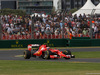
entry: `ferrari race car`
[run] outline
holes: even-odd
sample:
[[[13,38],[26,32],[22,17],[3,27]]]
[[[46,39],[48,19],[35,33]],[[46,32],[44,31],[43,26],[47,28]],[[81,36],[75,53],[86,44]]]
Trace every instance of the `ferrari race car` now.
[[[24,51],[24,58],[26,59],[30,59],[30,57],[37,57],[37,56],[42,58],[45,59],[52,59],[63,58],[67,59],[74,58],[76,57],[73,55],[71,55],[71,51],[69,50],[59,51],[61,50],[56,49],[52,49],[46,45],[33,44],[29,44],[28,46],[28,50]],[[37,46],[37,50],[36,48]],[[32,48],[33,48],[33,49],[32,50]],[[34,50],[34,48],[35,48],[35,49]]]

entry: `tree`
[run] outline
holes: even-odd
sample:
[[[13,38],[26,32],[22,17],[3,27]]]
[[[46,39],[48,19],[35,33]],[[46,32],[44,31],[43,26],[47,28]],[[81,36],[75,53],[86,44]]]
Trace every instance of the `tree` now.
[[[73,8],[75,9],[71,9],[69,12],[73,13],[78,10],[76,9],[78,8]]]
[[[0,15],[9,15],[10,14],[21,15],[21,16],[26,15],[26,12],[22,10],[16,10],[7,8],[5,9],[1,9],[0,11]]]
[[[51,14],[55,14],[56,12],[55,6],[53,6],[51,13]]]

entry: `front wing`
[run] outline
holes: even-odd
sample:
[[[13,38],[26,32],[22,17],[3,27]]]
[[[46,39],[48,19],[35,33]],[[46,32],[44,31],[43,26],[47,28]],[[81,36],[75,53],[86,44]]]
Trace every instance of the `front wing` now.
[[[66,57],[61,57],[57,55],[50,55],[51,60],[52,59],[61,58],[65,58],[70,59],[71,57],[71,55],[66,55]]]

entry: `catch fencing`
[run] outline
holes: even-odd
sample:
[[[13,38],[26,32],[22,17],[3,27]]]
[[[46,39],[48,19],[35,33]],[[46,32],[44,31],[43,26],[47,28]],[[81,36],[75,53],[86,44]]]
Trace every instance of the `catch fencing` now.
[[[33,39],[66,39],[72,37],[91,37],[91,39],[100,39],[100,32],[99,34],[100,29],[99,26],[100,28],[99,20],[100,22],[99,14],[94,14],[95,12],[93,11],[91,11],[91,15],[83,15],[79,17],[75,16],[73,18],[73,15],[67,10],[59,10],[55,12],[54,11],[49,13],[50,14],[46,14],[46,13],[43,9],[42,12],[38,11],[39,9],[37,10],[30,10],[31,12],[29,17],[29,15],[25,15],[23,18],[23,16],[9,15],[1,15],[0,18],[0,39],[3,40],[21,40],[26,39],[24,40]],[[97,28],[97,31],[94,30]],[[72,34],[73,36],[69,35]],[[96,10],[97,13],[98,11]],[[84,11],[86,11],[85,9]]]

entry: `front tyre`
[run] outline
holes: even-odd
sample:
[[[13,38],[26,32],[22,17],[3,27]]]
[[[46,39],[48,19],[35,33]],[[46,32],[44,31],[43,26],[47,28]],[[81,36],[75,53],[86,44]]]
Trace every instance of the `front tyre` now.
[[[29,50],[25,50],[27,51],[24,51],[24,58],[26,59],[30,59],[31,55],[31,52]]]
[[[72,56],[71,55],[71,51],[69,50],[65,50],[64,49],[63,54],[68,55]],[[64,58],[67,59],[71,59],[69,58]]]
[[[66,55],[71,55],[71,51],[69,50],[65,50],[62,52]]]
[[[50,56],[51,52],[47,50],[47,51],[44,52],[42,56],[43,59],[50,59]]]

